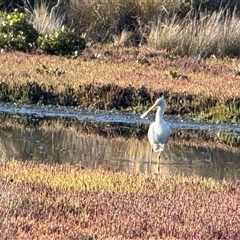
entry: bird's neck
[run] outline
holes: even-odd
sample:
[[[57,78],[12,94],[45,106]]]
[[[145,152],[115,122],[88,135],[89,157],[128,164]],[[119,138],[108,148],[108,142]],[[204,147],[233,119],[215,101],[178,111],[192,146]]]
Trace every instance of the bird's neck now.
[[[160,107],[157,107],[157,111],[155,121],[158,122],[163,122],[164,120],[163,119],[164,109]]]

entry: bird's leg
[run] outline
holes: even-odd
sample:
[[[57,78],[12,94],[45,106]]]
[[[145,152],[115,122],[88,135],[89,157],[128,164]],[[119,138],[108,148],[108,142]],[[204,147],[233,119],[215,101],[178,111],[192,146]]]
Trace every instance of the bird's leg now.
[[[151,153],[150,162],[150,166],[152,163],[152,158],[153,152],[153,148],[151,148]]]
[[[149,173],[151,173],[152,159],[153,152],[153,148],[151,146],[151,151],[149,165]]]
[[[161,151],[159,151],[158,156],[158,164],[157,165],[158,171],[160,174],[160,163]]]

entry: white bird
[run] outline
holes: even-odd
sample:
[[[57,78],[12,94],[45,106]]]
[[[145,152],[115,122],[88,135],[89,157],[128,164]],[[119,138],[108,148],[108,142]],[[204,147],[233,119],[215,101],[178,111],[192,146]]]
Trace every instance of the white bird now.
[[[153,106],[139,117],[143,118],[155,107],[157,107],[157,113],[156,111],[155,121],[151,123],[148,132],[148,139],[153,151],[158,152],[158,164],[159,164],[161,153],[163,150],[165,145],[169,139],[170,135],[170,127],[168,123],[164,121],[163,116],[164,112],[166,108],[166,101],[162,98],[158,98],[160,99],[157,99]]]

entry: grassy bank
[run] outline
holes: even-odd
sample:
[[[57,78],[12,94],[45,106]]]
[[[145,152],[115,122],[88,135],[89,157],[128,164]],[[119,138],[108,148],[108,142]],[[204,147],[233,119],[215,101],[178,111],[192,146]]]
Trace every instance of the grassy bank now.
[[[1,160],[0,165],[0,179],[1,183],[0,203],[1,222],[0,229],[1,237],[9,239],[35,238],[40,239],[133,239],[171,239],[188,238],[223,239],[227,238],[236,239],[239,234],[239,182],[228,180],[218,183],[210,179],[202,179],[196,176],[190,177],[171,176],[165,177],[156,175],[148,176],[141,174],[113,172],[104,169],[92,170],[83,169],[79,166],[57,165],[53,166],[33,163],[21,163],[13,160],[9,162]]]
[[[164,96],[168,102],[167,114],[178,115],[210,121],[238,123],[240,119],[239,109],[240,103],[239,59],[229,59],[219,60],[212,58],[198,62],[191,58],[180,58],[163,51],[156,51],[150,48],[119,48],[109,45],[103,46],[92,46],[85,50],[81,56],[75,59],[37,54],[29,54],[17,52],[0,54],[0,81],[0,100],[7,102],[21,102],[26,103],[77,106],[95,109],[110,110],[114,109],[141,112],[151,105],[159,96]]]

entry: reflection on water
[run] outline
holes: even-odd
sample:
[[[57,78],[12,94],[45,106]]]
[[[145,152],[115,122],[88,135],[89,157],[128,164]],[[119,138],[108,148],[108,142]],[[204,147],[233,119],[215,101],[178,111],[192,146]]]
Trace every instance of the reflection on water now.
[[[157,168],[156,160],[158,155],[153,154],[153,165],[149,166],[149,162],[151,150],[148,142],[146,138],[141,139],[132,137],[125,138],[120,136],[112,137],[103,136],[96,134],[89,134],[60,126],[51,130],[39,127],[30,129],[10,126],[2,124],[0,127],[0,155],[4,156],[8,159],[13,158],[24,160],[34,160],[42,162],[57,163],[63,163],[65,162],[82,164],[84,166],[93,168],[100,165],[108,166],[113,169],[122,170],[129,170],[145,172],[155,172]],[[187,174],[197,174],[201,176],[219,179],[226,177],[240,178],[240,151],[231,151],[213,146],[194,146],[190,141],[179,143],[175,140],[170,140],[161,156],[161,161],[160,170],[162,174],[176,173]]]

